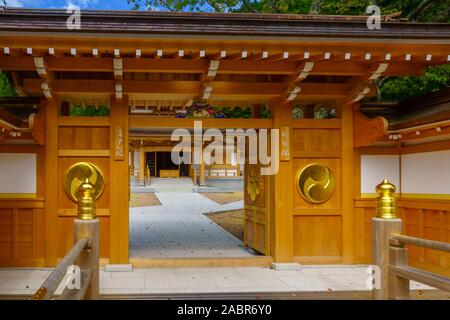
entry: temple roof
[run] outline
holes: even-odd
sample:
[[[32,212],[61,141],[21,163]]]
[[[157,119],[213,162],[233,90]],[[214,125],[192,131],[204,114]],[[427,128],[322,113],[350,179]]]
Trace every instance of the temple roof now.
[[[372,118],[378,116],[382,116],[388,120],[389,124],[389,130],[395,131],[437,122],[448,121],[450,118],[450,88],[447,88],[440,91],[428,94],[420,97],[416,97],[399,103],[391,102],[369,102],[362,105],[361,108],[362,113]]]
[[[82,10],[82,29],[72,31],[67,29],[66,21],[69,15],[65,10],[55,9],[28,9],[7,7],[0,10],[0,31],[59,32],[106,33],[140,34],[217,35],[248,36],[307,37],[352,37],[419,39],[450,39],[450,24],[424,23],[415,23],[394,21],[388,17],[384,17],[381,30],[369,30],[366,24],[367,16],[344,16],[281,14],[239,14],[197,13],[130,11],[108,11]]]

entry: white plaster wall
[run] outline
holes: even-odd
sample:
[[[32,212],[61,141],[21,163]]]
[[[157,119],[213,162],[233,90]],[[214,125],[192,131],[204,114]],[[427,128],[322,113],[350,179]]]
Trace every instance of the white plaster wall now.
[[[24,154],[0,153],[0,193],[36,194],[37,179],[36,158],[36,154]]]
[[[397,187],[398,191],[400,186],[400,172],[399,155],[361,155],[361,193],[368,194],[375,193],[375,187],[386,178]]]
[[[423,194],[450,194],[450,150],[441,151],[415,154],[402,155],[402,193]]]

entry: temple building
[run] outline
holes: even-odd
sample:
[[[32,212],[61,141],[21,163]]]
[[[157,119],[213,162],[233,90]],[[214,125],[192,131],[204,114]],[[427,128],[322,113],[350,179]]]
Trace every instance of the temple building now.
[[[77,214],[77,206],[67,190],[66,173],[75,163],[86,162],[98,168],[91,175],[96,182],[101,177],[104,188],[96,203],[100,226],[100,256],[102,265],[129,264],[140,266],[244,265],[267,266],[272,263],[329,264],[365,264],[371,261],[371,219],[375,214],[375,186],[386,178],[396,186],[398,213],[404,222],[404,234],[450,243],[450,91],[446,90],[402,103],[378,103],[375,81],[381,77],[423,75],[429,67],[450,63],[450,25],[383,21],[380,29],[368,29],[365,17],[297,15],[226,14],[107,11],[82,11],[81,29],[67,29],[68,14],[63,10],[6,8],[0,14],[0,70],[6,73],[18,96],[0,98],[0,267],[53,267],[73,246],[73,222]],[[130,189],[149,190],[172,180],[183,181],[194,191],[236,188],[243,190],[243,247],[252,249],[253,254],[248,256],[162,258],[134,256],[130,249]],[[227,153],[222,164],[208,164],[202,155],[197,164],[174,164],[171,154],[178,142],[171,137],[175,129],[185,129],[185,134],[194,133],[197,122],[201,122],[203,135],[209,128],[225,135],[228,129],[270,134],[266,152],[272,156],[270,139],[276,131],[279,135],[279,154],[274,175],[260,174],[268,164],[240,163],[239,149],[220,141]],[[450,255],[417,247],[410,251],[410,265],[450,275]],[[192,139],[191,149],[179,154],[193,160],[196,141]],[[206,149],[209,143],[199,142],[200,150]]]

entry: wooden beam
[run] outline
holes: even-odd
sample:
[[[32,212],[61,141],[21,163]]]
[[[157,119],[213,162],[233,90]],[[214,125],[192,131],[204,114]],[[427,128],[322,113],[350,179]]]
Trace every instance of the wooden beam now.
[[[221,98],[232,98],[238,100],[256,98],[263,98],[280,96],[285,92],[286,84],[282,83],[276,83],[262,82],[258,83],[244,82],[224,82],[216,81],[210,83],[212,90],[212,98],[216,99]],[[199,95],[202,91],[201,81],[146,81],[122,80],[123,90],[123,94],[153,94],[182,95]],[[61,80],[59,79],[52,82],[52,88],[55,93],[64,94],[90,93],[91,94],[115,94],[115,80]],[[350,93],[351,85],[347,84],[307,83],[300,83],[301,93],[297,99],[318,98],[342,98]],[[40,93],[42,80],[38,79],[24,79],[24,90],[29,93]]]
[[[207,67],[207,60],[203,59],[198,60],[184,59],[169,59],[165,58],[155,59],[143,58],[139,59],[131,58],[123,58],[123,72],[149,72],[172,73],[203,73]],[[284,75],[295,74],[299,68],[304,62],[300,64],[293,62],[281,61],[253,60],[249,59],[234,61],[223,59],[221,61],[221,67],[218,73],[231,74],[277,74]],[[70,71],[74,72],[78,71],[93,72],[113,72],[113,67],[112,58],[76,57],[46,57],[46,63],[49,71]],[[314,69],[311,71],[311,75],[329,75],[358,76],[366,74],[370,68],[375,68],[380,64],[361,62],[343,61],[339,62],[327,61],[316,61]],[[0,56],[0,69],[6,71],[30,71],[35,70],[34,57]],[[427,66],[427,63],[390,63],[386,75],[398,76],[405,75],[409,76],[423,74]]]
[[[361,113],[358,108],[354,108],[353,115],[353,139],[355,148],[360,147],[371,146],[373,143],[382,138],[387,134],[388,124],[387,120],[382,117],[378,117],[371,119],[368,118]]]
[[[139,59],[129,58],[123,58],[123,67],[125,72],[147,72],[170,73],[203,73],[207,67],[207,61],[205,60],[174,59],[160,58],[162,59],[151,59],[143,58]]]

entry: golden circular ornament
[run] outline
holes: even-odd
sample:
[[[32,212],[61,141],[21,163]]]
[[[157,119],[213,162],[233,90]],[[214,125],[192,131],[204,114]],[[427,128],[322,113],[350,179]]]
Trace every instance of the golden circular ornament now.
[[[310,164],[301,170],[297,176],[297,185],[298,191],[306,201],[315,204],[320,204],[329,200],[334,193],[336,186],[336,182],[333,173],[330,168],[322,164]]]
[[[80,188],[84,183],[88,182],[92,184],[94,188],[92,194],[95,200],[100,197],[104,189],[104,181],[102,173],[98,167],[90,163],[85,162],[81,162],[72,166],[67,172],[65,176],[64,183],[64,189],[67,196],[74,202],[78,202]]]

